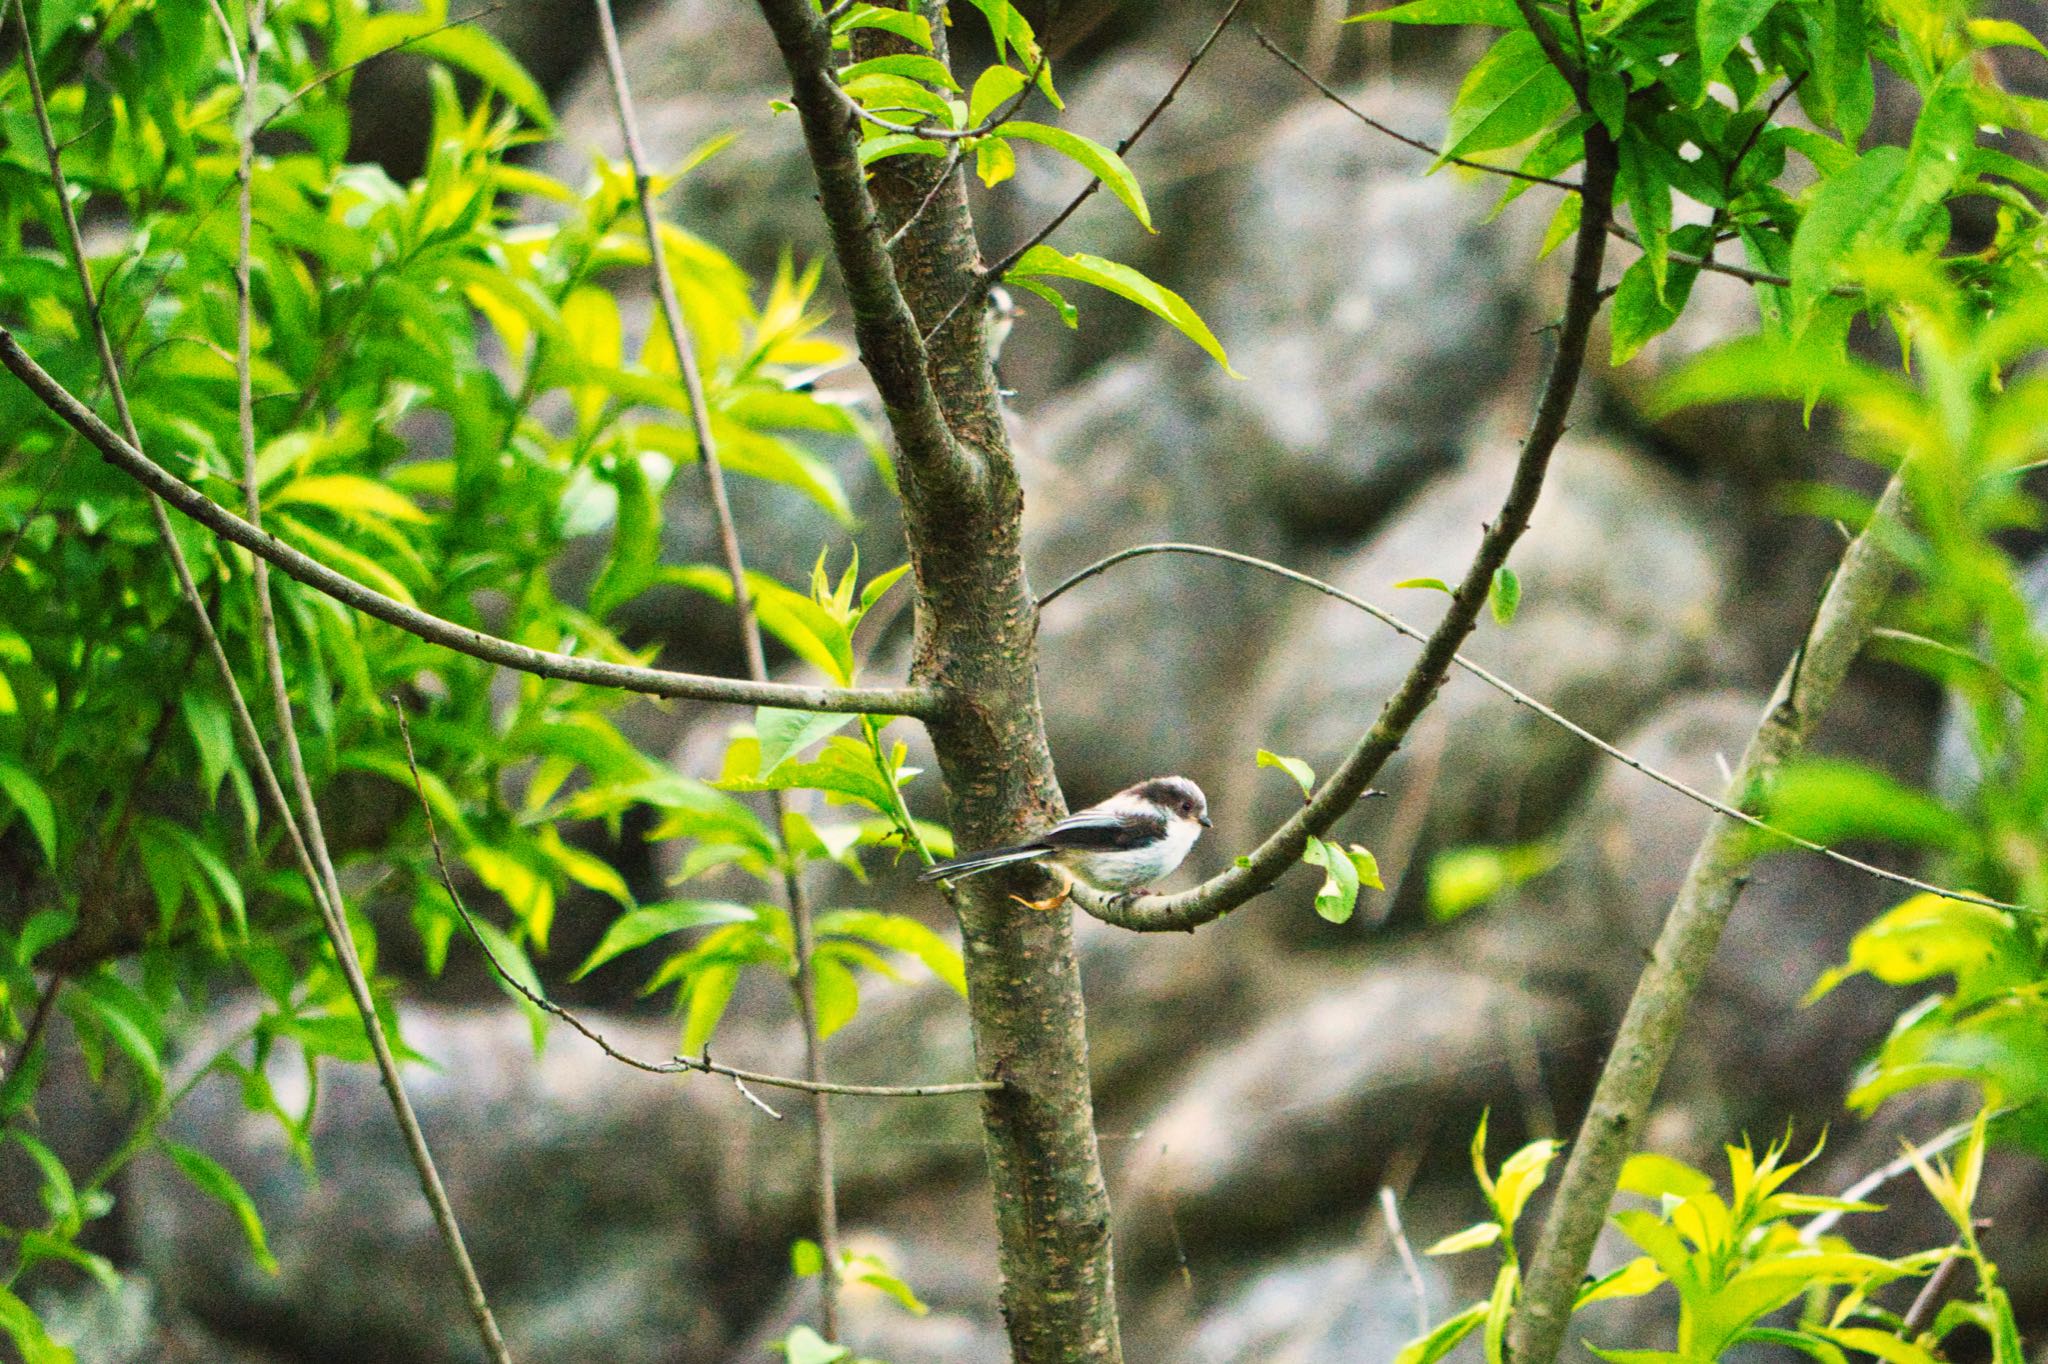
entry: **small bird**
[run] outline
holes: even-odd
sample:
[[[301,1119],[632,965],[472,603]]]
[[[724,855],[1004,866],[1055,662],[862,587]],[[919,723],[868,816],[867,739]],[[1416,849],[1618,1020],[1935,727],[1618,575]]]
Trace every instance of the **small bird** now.
[[[1187,856],[1204,828],[1212,827],[1204,794],[1192,781],[1178,775],[1145,780],[1066,818],[1038,838],[1022,844],[982,851],[931,866],[920,875],[920,881],[958,878],[1017,863],[1041,860],[1066,881],[1058,893],[1043,902],[1012,897],[1031,909],[1055,910],[1070,894],[1072,877],[1125,898],[1144,893],[1149,883],[1173,872]]]

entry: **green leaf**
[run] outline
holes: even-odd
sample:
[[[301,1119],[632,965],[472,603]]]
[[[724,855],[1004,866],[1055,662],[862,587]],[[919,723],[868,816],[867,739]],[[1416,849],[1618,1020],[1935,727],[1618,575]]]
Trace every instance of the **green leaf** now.
[[[1902,1339],[1891,1331],[1865,1327],[1831,1328],[1817,1325],[1809,1328],[1814,1334],[1835,1344],[1870,1356],[1886,1364],[1940,1364],[1937,1356],[1917,1343]]]
[[[1510,1262],[1502,1265],[1497,1274],[1492,1295],[1488,1305],[1484,1331],[1484,1357],[1488,1364],[1506,1364],[1503,1346],[1509,1317],[1512,1311],[1519,1283],[1519,1271],[1516,1263]]]
[[[1350,844],[1345,850],[1353,865],[1362,887],[1384,891],[1385,888],[1376,857],[1370,850],[1359,844]]]
[[[1317,915],[1332,923],[1341,924],[1348,921],[1354,913],[1360,887],[1358,869],[1349,856],[1339,848],[1310,836],[1303,851],[1303,862],[1325,868],[1326,876],[1323,884],[1316,894],[1314,905]]]
[[[822,1249],[817,1242],[807,1238],[799,1238],[791,1244],[790,1256],[792,1273],[800,1277],[814,1277],[822,1271],[824,1264]]]
[[[257,1264],[267,1274],[279,1273],[278,1264],[268,1247],[262,1222],[253,1201],[239,1183],[220,1163],[198,1150],[159,1136],[158,1144],[197,1189],[224,1204],[234,1216]]]
[[[1501,1223],[1487,1220],[1441,1239],[1429,1246],[1423,1253],[1432,1256],[1441,1256],[1463,1253],[1495,1244],[1501,1239],[1503,1232]]]
[[[1012,268],[1011,275],[1035,275],[1077,279],[1120,295],[1165,320],[1210,354],[1234,378],[1244,377],[1231,367],[1227,356],[1208,326],[1182,297],[1130,267],[1080,252],[1068,256],[1042,244],[1029,249]]]
[[[543,90],[507,50],[479,26],[465,24],[443,27],[434,13],[378,14],[362,24],[336,54],[335,66],[341,67],[404,44],[407,51],[457,67],[498,92],[542,130],[552,132],[556,125]]]
[[[1494,1203],[1503,1225],[1513,1226],[1529,1199],[1545,1180],[1549,1166],[1562,1146],[1561,1142],[1541,1138],[1521,1148],[1503,1164],[1496,1181]]]
[[[1060,319],[1069,329],[1078,329],[1078,309],[1054,289],[1040,281],[1018,276],[1013,272],[1005,281],[1013,286],[1027,291],[1043,299],[1052,305]]]
[[[1515,616],[1521,599],[1521,587],[1518,577],[1511,568],[1504,565],[1494,572],[1489,593],[1489,602],[1492,614],[1497,623],[1504,625],[1511,623]]]
[[[1647,343],[1668,330],[1676,321],[1685,304],[1698,272],[1697,267],[1682,263],[1670,264],[1661,296],[1652,257],[1645,255],[1630,265],[1617,286],[1610,319],[1611,364],[1619,367],[1635,357]]]
[[[2018,46],[2027,48],[2048,58],[2048,47],[2030,30],[2021,24],[2008,20],[1985,18],[1972,18],[1966,21],[1966,28],[1971,38],[1981,47]]]
[[[948,67],[933,57],[919,54],[891,54],[859,62],[842,69],[838,74],[842,83],[849,83],[869,74],[888,74],[956,91],[960,88]]]
[[[1581,1286],[1576,1299],[1575,1310],[1597,1302],[1617,1298],[1643,1296],[1668,1281],[1649,1257],[1638,1257],[1622,1267]]]
[[[1432,858],[1429,870],[1429,902],[1432,916],[1441,922],[1453,919],[1496,898],[1499,894],[1555,866],[1558,854],[1553,845],[1538,843],[1506,848],[1474,846],[1444,850]]]
[[[1512,0],[1409,0],[1409,2],[1348,17],[1343,23],[1386,22],[1425,25],[1483,25],[1507,28],[1521,28],[1525,22]]]
[[[114,974],[107,966],[77,980],[61,997],[65,1011],[77,1024],[100,1030],[135,1067],[152,1093],[162,1091],[161,1035],[159,1018],[147,999]]]
[[[829,1038],[856,1017],[858,1006],[858,986],[851,969],[840,960],[821,952],[813,957],[811,961],[817,1027],[820,1038]]]
[[[1006,141],[996,138],[985,138],[975,141],[976,175],[987,188],[992,188],[1012,177],[1016,170],[1016,158],[1013,148]],[[1011,280],[1012,283],[1025,284],[1022,280]]]
[[[866,108],[887,113],[903,112],[921,117],[904,121],[921,122],[928,119],[942,128],[952,128],[954,109],[946,98],[916,81],[897,76],[877,73],[866,75],[845,83],[844,93]]]
[[[1672,1195],[1681,1199],[1712,1191],[1713,1182],[1707,1175],[1671,1157],[1649,1152],[1641,1152],[1630,1156],[1624,1165],[1618,1186],[1621,1191],[1656,1200]]]
[[[21,814],[40,848],[47,863],[54,867],[56,860],[57,829],[53,805],[43,788],[27,769],[5,758],[0,758],[0,790]]]
[[[4,1332],[19,1352],[23,1364],[76,1364],[76,1356],[73,1351],[50,1336],[37,1315],[23,1300],[4,1287],[0,1287],[0,1332]]]
[[[599,966],[623,954],[676,932],[701,926],[756,921],[758,917],[756,911],[733,902],[689,899],[679,899],[644,906],[621,915],[613,921],[598,945],[572,975],[571,980],[581,979]]]
[[[1005,65],[997,65],[987,68],[976,80],[969,97],[969,127],[978,127],[999,107],[1024,89],[1026,82],[1025,74]],[[998,140],[993,140],[989,145],[1004,145]]]
[[[234,758],[235,744],[232,720],[227,705],[210,690],[199,686],[186,686],[179,695],[180,707],[200,761],[200,781],[209,805],[216,800],[219,787]]]
[[[786,761],[766,776],[729,770],[715,785],[723,791],[750,791],[812,789],[823,791],[835,803],[855,802],[886,816],[894,813],[895,793],[877,769],[872,755],[864,745],[844,736],[835,736],[809,761]],[[733,753],[743,753],[742,745],[735,743]]]
[[[1317,776],[1312,767],[1300,758],[1281,756],[1262,748],[1257,750],[1256,759],[1257,765],[1262,768],[1273,767],[1285,771],[1300,787],[1306,802],[1312,794]]]
[[[858,4],[833,24],[833,34],[839,36],[861,27],[877,28],[897,35],[928,51],[932,50],[933,44],[929,23],[920,15],[870,4]]]
[[[1703,78],[1710,80],[1717,76],[1724,62],[1740,41],[1754,31],[1778,0],[1700,0],[1697,16],[1697,38]]]
[[[1868,44],[1868,19],[1863,0],[1821,0],[1806,12],[1813,59],[1813,76],[1801,86],[1801,104],[1822,123],[1840,132],[1846,145],[1853,149],[1859,143],[1874,111],[1875,95]]]
[[[863,940],[882,948],[911,955],[963,998],[966,993],[964,966],[959,950],[927,925],[909,916],[862,909],[832,910],[818,917],[814,928],[821,937],[835,935]]]
[[[862,140],[858,150],[858,159],[863,168],[892,156],[904,154],[917,154],[942,157],[947,154],[944,144],[938,140],[913,134],[891,132]]]
[[[1971,834],[1967,822],[1932,796],[1910,788],[1876,769],[1844,760],[1808,758],[1781,768],[1767,789],[1763,817],[1778,829],[1829,846],[1846,839],[1870,838],[1937,848],[1960,848]],[[1774,835],[1758,830],[1748,836],[1760,851],[1785,846]]]
[[[535,1003],[534,999],[546,998],[544,987],[524,947],[510,935],[488,920],[471,916],[470,924],[496,966],[492,978],[527,1016],[532,1044],[537,1057],[544,1048],[550,1021],[548,1014]]]
[[[681,1044],[684,1053],[699,1053],[713,1033],[723,1014],[738,980],[740,965],[727,961],[716,961],[692,971],[685,985],[685,1025]]]
[[[1568,84],[1546,58],[1534,35],[1525,28],[1503,34],[1467,75],[1451,108],[1446,144],[1437,164],[1442,165],[1450,158],[1511,146],[1533,137],[1572,107],[1575,99]]]
[[[1397,589],[1426,589],[1439,591],[1447,595],[1454,595],[1453,590],[1442,579],[1431,577],[1419,577],[1401,580],[1392,585]]]
[[[777,1346],[787,1358],[787,1364],[836,1364],[850,1358],[852,1352],[846,1347],[826,1342],[807,1326],[798,1326]]]
[[[1462,1340],[1486,1320],[1489,1304],[1481,1302],[1472,1305],[1440,1324],[1426,1335],[1408,1343],[1395,1357],[1394,1364],[1434,1364],[1455,1349]]]
[[[836,714],[789,710],[771,707],[759,707],[756,711],[755,727],[760,746],[760,776],[767,777],[785,761],[847,725],[855,718],[852,714]]]
[[[1139,182],[1116,152],[1090,139],[1065,129],[1026,120],[1011,120],[991,132],[990,136],[1006,140],[1025,140],[1044,145],[1074,160],[1094,175],[1115,195],[1148,231],[1154,231]],[[1016,269],[1032,274],[1020,261]]]
[[[1804,1002],[1820,999],[1846,979],[1864,973],[1896,987],[1917,984],[1941,976],[1954,976],[1954,1001],[1959,1005],[1975,1004],[2021,986],[2032,979],[2032,953],[2023,934],[2004,913],[1982,906],[1928,894],[1915,895],[1860,930],[1852,941],[1847,962],[1820,975]]]

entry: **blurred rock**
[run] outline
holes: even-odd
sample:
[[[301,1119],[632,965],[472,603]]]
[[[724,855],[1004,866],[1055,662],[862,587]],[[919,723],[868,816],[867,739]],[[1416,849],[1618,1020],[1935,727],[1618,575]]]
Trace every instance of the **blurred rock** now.
[[[1726,567],[1718,540],[1676,481],[1606,442],[1568,438],[1558,451],[1530,529],[1510,558],[1522,586],[1520,611],[1506,628],[1486,616],[1463,652],[1597,733],[1612,734],[1629,725],[1670,688],[1708,669]],[[1525,838],[1546,828],[1596,756],[1582,742],[1456,670],[1423,725],[1375,781],[1393,795],[1340,827],[1366,830],[1391,888],[1413,850],[1441,840]],[[1345,603],[1300,592],[1272,630],[1273,644],[1248,683],[1243,744],[1301,757],[1325,773],[1354,745],[1411,664],[1417,647]],[[1427,631],[1441,618],[1446,597],[1432,590],[1395,591],[1394,583],[1422,575],[1455,576],[1500,506],[1515,454],[1511,442],[1488,440],[1456,476],[1425,489],[1396,521],[1362,549],[1326,569],[1324,576]],[[1299,797],[1290,783],[1240,760],[1229,770],[1219,807],[1222,843],[1241,846],[1284,816]]]
[[[1686,1125],[1699,1133],[1707,1152],[1751,1125],[1820,1127],[1837,1117],[1852,1068],[1885,1031],[1903,1002],[1897,993],[1859,977],[1810,1007],[1801,1002],[1819,973],[1842,960],[1855,930],[1908,892],[1805,852],[1787,852],[1758,860],[1720,943],[1671,1068],[1665,1101],[1710,1106]],[[1484,946],[1529,974],[1600,1001],[1617,1018],[1714,814],[1634,771],[1604,761],[1597,782],[1560,839],[1563,860],[1555,873],[1530,884],[1492,915]],[[1721,763],[1737,761],[1765,702],[1761,695],[1715,692],[1676,698],[1641,728],[1616,741],[1621,749],[1703,791],[1722,792]],[[1914,727],[1885,706],[1884,689],[1852,681],[1823,725],[1820,743],[1889,721],[1892,731]],[[1587,954],[1585,941],[1605,942],[1610,950]]]
[[[950,1192],[917,1194],[890,1210],[884,1223],[854,1225],[844,1237],[844,1249],[858,1256],[872,1256],[911,1289],[929,1310],[920,1316],[874,1286],[856,1283],[842,1285],[840,1299],[841,1339],[861,1355],[900,1364],[1003,1364],[1011,1357],[997,1304],[999,1290],[992,1216],[984,1190],[973,1184]],[[792,1279],[746,1340],[725,1355],[730,1364],[752,1364],[765,1358],[796,1324],[817,1324],[816,1281]]]
[[[1252,1032],[1190,1064],[1161,1108],[1144,1124],[1145,1140],[1113,1179],[1131,1227],[1120,1238],[1120,1253],[1154,1272],[1174,1237],[1188,1250],[1229,1244],[1239,1256],[1261,1240],[1297,1235],[1340,1210],[1361,1208],[1369,1201],[1377,1173],[1392,1153],[1443,1126],[1468,1131],[1489,1095],[1512,1094],[1517,1063],[1578,1042],[1588,1019],[1579,1002],[1501,978],[1411,957],[1317,991],[1295,1005],[1272,1012]]]
[[[1230,726],[1205,723],[1200,718],[1223,713],[1255,656],[1284,584],[1239,566],[1180,556],[1160,556],[1121,564],[1046,607],[1041,619],[1041,679],[1053,749],[1070,802],[1084,805],[1155,773],[1181,772],[1214,791],[1212,765],[1239,742]],[[1278,552],[1279,538],[1242,472],[1243,452],[1215,436],[1215,405],[1191,379],[1208,360],[1177,355],[1163,343],[1139,357],[1117,362],[1030,424],[1023,434],[1021,468],[1027,491],[1026,556],[1040,594],[1092,561],[1132,544],[1157,540],[1193,540],[1257,554]]]
[[[1176,1357],[1188,1364],[1319,1364],[1338,1359],[1391,1360],[1416,1333],[1414,1289],[1391,1251],[1372,1258],[1349,1248],[1309,1253],[1263,1271],[1202,1315]],[[1449,1291],[1435,1260],[1422,1260],[1425,1278],[1438,1319],[1443,1315]]]
[[[1422,178],[1425,157],[1362,126],[1333,105],[1320,102],[1293,110],[1252,158],[1245,185],[1224,200],[1235,240],[1200,302],[1245,380],[1215,375],[1208,384],[1231,419],[1240,479],[1252,484],[1291,531],[1318,535],[1354,535],[1374,526],[1415,482],[1453,462],[1513,355],[1520,292],[1501,232],[1480,222],[1495,193],[1442,176]],[[1431,128],[1441,117],[1443,94],[1423,87],[1378,83],[1357,95],[1361,107],[1399,128]]]
[[[563,1034],[536,1060],[524,1019],[509,1009],[471,1012],[415,1009],[406,1011],[405,1041],[439,1064],[407,1069],[406,1082],[504,1332],[531,1361],[651,1361],[710,1354],[727,1337],[735,1304],[721,1285],[746,1274],[762,1251],[736,1244],[720,1205],[739,1127],[754,1120],[722,1081],[633,1073]],[[156,1158],[137,1163],[129,1181],[137,1254],[172,1311],[189,1312],[211,1329],[294,1356],[404,1361],[471,1360],[476,1349],[472,1326],[372,1069],[324,1066],[315,1141],[322,1171],[317,1183],[295,1162],[273,1120],[245,1112],[229,1085],[202,1085],[178,1112],[172,1134],[224,1161],[261,1208],[282,1272],[273,1278],[258,1271],[227,1213]],[[671,1030],[608,1019],[603,1026],[619,1045],[652,1058],[674,1049]],[[304,1073],[277,1062],[272,1077],[288,1110],[304,1104]]]

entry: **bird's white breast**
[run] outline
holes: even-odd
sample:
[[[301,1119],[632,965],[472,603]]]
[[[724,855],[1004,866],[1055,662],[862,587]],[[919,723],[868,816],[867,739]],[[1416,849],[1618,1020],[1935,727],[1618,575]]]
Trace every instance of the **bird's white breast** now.
[[[1123,891],[1147,885],[1173,872],[1183,861],[1200,835],[1201,826],[1191,819],[1175,818],[1169,820],[1165,837],[1148,847],[1127,850],[1095,851],[1063,858],[1062,862],[1089,884],[1107,891]]]

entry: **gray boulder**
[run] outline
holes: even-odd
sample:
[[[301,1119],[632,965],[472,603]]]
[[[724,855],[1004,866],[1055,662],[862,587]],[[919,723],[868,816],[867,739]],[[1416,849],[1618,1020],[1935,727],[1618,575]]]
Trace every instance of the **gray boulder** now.
[[[1710,668],[1725,566],[1719,542],[1673,479],[1608,443],[1569,437],[1558,451],[1530,530],[1511,556],[1523,590],[1519,614],[1504,628],[1485,615],[1465,654],[1599,734],[1624,729],[1671,687]],[[1363,832],[1391,886],[1417,850],[1449,840],[1524,838],[1553,824],[1563,802],[1595,757],[1582,742],[1455,669],[1431,710],[1375,783],[1391,793],[1339,827]],[[1345,603],[1300,592],[1272,630],[1273,644],[1246,683],[1242,726],[1251,744],[1307,759],[1325,773],[1351,748],[1404,676],[1418,647]],[[1505,494],[1514,452],[1510,441],[1488,440],[1457,475],[1432,486],[1370,544],[1324,571],[1337,585],[1388,608],[1424,631],[1440,620],[1446,598],[1433,590],[1395,590],[1394,583],[1420,576],[1456,577]],[[1239,760],[1224,783],[1227,842],[1241,845],[1285,816],[1299,796],[1290,783]]]
[[[1489,393],[1506,377],[1521,297],[1503,233],[1480,222],[1496,192],[1442,175],[1424,178],[1425,157],[1364,127],[1335,106],[1318,102],[1293,109],[1252,157],[1245,186],[1227,199],[1232,235],[1227,264],[1199,298],[1246,382],[1215,376],[1209,384],[1232,422],[1230,438],[1240,446],[1237,467],[1290,529],[1306,535],[1355,535],[1375,525],[1416,481],[1454,462]],[[1378,83],[1356,95],[1359,105],[1398,128],[1431,129],[1441,117],[1442,92],[1423,87]]]

